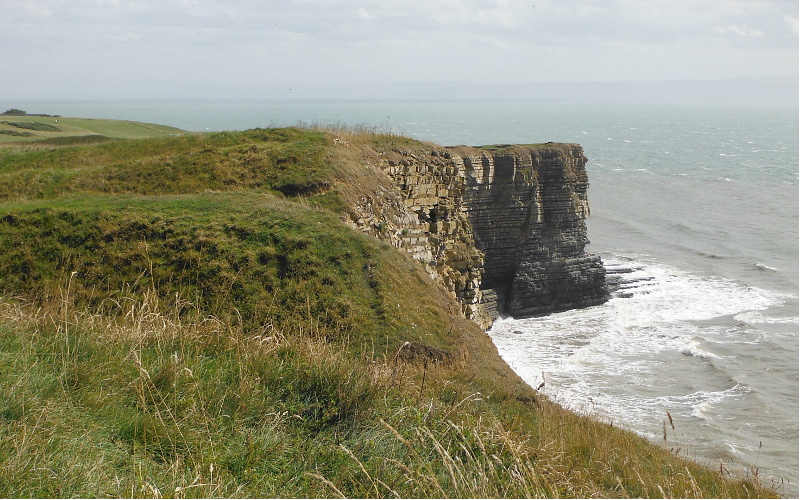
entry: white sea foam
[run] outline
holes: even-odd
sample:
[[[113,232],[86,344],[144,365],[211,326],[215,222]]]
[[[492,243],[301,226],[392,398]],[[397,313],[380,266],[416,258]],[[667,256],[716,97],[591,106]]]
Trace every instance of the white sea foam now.
[[[644,434],[657,433],[667,410],[677,418],[707,420],[715,408],[728,401],[746,397],[750,389],[736,380],[734,375],[726,372],[729,337],[724,326],[734,321],[748,322],[770,317],[763,311],[782,303],[782,295],[755,287],[749,287],[724,278],[696,275],[656,261],[648,256],[632,254],[604,257],[610,275],[619,277],[622,296],[614,297],[604,305],[522,320],[504,319],[497,321],[489,332],[503,357],[516,372],[534,388],[544,382],[543,391],[568,408],[599,414]]]
[[[726,278],[698,276],[661,263],[649,261],[643,256],[628,256],[605,258],[607,266],[612,269],[630,268],[632,272],[625,274],[626,279],[633,284],[648,285],[647,293],[636,294],[636,288],[631,299],[619,299],[634,301],[620,305],[625,309],[629,309],[638,322],[672,323],[676,321],[699,321],[749,311],[762,310],[782,304],[785,295],[756,287],[742,285]],[[643,259],[639,263],[631,259]]]
[[[778,269],[759,262],[757,262],[755,266],[759,270],[776,272],[778,271]]]
[[[705,419],[709,418],[710,411],[717,405],[726,400],[733,399],[739,399],[745,397],[752,389],[742,384],[737,383],[728,389],[716,391],[705,391],[701,390],[681,395],[668,396],[657,398],[658,402],[666,408],[671,408],[675,411],[682,411],[696,418]]]
[[[689,338],[685,340],[685,344],[683,346],[679,351],[682,354],[689,356],[706,359],[711,358],[719,358],[719,356],[703,348],[697,340]]]
[[[764,314],[764,311],[747,311],[734,316],[734,320],[749,324],[796,324],[800,323],[800,319],[796,316],[775,316]]]

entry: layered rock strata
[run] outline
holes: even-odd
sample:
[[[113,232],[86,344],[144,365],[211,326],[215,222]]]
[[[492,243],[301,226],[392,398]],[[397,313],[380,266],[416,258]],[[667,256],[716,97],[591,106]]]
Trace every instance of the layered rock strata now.
[[[599,258],[584,253],[587,242],[585,220],[588,215],[586,159],[580,146],[568,144],[547,144],[532,146],[507,146],[487,148],[458,147],[423,150],[394,149],[375,153],[371,163],[387,173],[395,189],[381,186],[373,195],[362,195],[351,211],[351,219],[359,227],[410,253],[461,302],[463,315],[486,327],[498,316],[522,317],[603,303],[608,297],[604,268]]]
[[[485,253],[484,273],[481,285],[486,304],[492,314],[523,317],[600,304],[608,299],[604,268],[599,258],[583,252],[587,242],[585,219],[590,215],[587,197],[588,181],[585,168],[586,159],[580,146],[567,144],[534,147],[519,146],[500,148],[493,152],[461,151],[468,181],[465,202],[469,219],[475,235],[476,246]],[[493,295],[497,296],[494,307],[489,298]]]

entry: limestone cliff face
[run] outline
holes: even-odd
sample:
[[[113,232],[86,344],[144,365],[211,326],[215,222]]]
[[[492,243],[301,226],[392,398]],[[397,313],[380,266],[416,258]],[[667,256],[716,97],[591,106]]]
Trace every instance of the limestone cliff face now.
[[[485,303],[493,315],[528,316],[599,304],[608,299],[604,269],[599,258],[585,254],[584,247],[588,242],[584,220],[589,214],[587,196],[588,182],[585,169],[586,159],[579,145],[560,144],[532,148],[519,146],[502,148],[494,152],[461,152],[468,182],[465,200],[477,247],[485,253],[484,274],[481,286]],[[497,297],[494,308],[491,299],[493,295]]]
[[[488,148],[457,147],[453,148],[403,149],[375,152],[371,162],[387,174],[394,188],[382,187],[374,195],[362,196],[351,212],[351,219],[359,227],[409,252],[460,301],[464,316],[486,327],[498,316],[522,317],[603,303],[608,297],[604,269],[599,258],[583,253],[587,240],[584,220],[588,216],[586,160],[579,145],[548,144],[533,146],[508,146]]]

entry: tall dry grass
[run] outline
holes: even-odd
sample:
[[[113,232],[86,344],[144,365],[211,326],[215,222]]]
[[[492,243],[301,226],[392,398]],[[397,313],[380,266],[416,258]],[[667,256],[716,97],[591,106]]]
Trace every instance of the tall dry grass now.
[[[68,279],[59,298],[39,307],[11,297],[0,298],[0,375],[2,387],[0,422],[0,495],[9,497],[90,496],[177,497],[323,496],[388,497],[731,497],[769,496],[774,493],[699,466],[605,423],[569,412],[542,399],[517,401],[482,393],[459,379],[463,366],[407,362],[396,353],[352,359],[337,344],[329,342],[313,318],[287,332],[265,323],[259,331],[246,331],[235,321],[206,316],[185,300],[164,304],[155,292],[131,298],[120,297],[103,303],[99,313],[77,308],[70,301],[71,284]]]

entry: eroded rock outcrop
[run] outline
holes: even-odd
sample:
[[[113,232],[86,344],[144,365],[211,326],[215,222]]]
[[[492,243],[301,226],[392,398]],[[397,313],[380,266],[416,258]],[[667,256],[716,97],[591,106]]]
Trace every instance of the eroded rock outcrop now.
[[[608,299],[604,268],[599,258],[584,253],[587,242],[585,220],[589,213],[587,197],[588,182],[585,169],[586,159],[580,146],[567,144],[548,144],[534,147],[511,146],[489,151],[460,150],[469,182],[464,198],[477,247],[485,253],[484,272],[481,288],[485,297],[483,301],[494,315],[522,317],[599,304]],[[492,295],[497,296],[493,312]]]
[[[460,301],[464,316],[486,327],[498,316],[522,317],[603,303],[608,297],[604,269],[599,258],[584,253],[587,242],[585,220],[588,215],[586,159],[580,146],[571,144],[546,144],[529,146],[461,147],[420,149],[398,148],[375,152],[370,162],[387,174],[393,187],[382,186],[372,194],[362,196],[352,209],[351,219],[359,227],[409,252]]]

